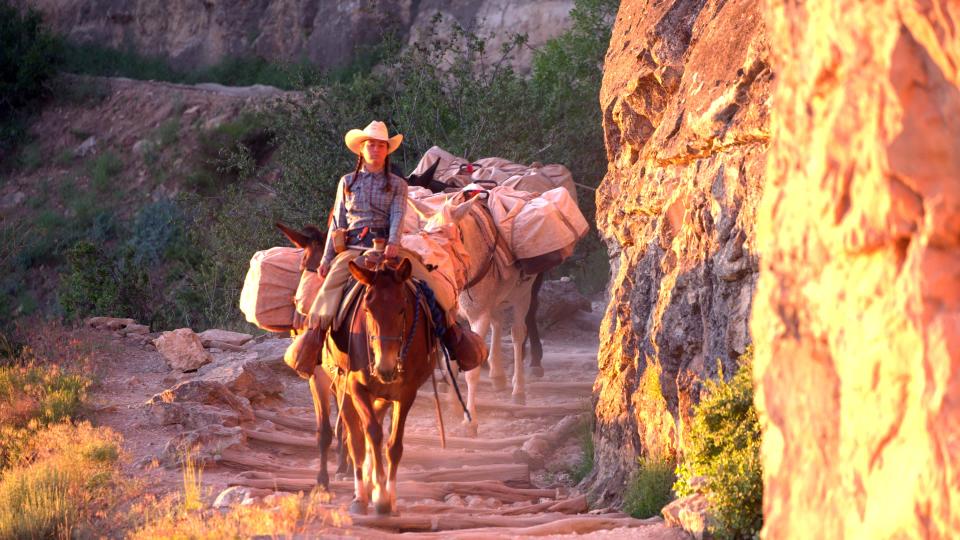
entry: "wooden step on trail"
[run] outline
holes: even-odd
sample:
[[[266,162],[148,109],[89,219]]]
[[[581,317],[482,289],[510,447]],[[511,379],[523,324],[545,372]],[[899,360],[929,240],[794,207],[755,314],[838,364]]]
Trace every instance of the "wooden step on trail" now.
[[[537,418],[563,416],[573,414],[590,412],[591,407],[587,395],[580,401],[566,401],[549,405],[522,405],[497,401],[477,399],[477,409],[480,414],[492,412],[508,414],[516,418]],[[414,402],[414,406],[425,406],[434,407],[433,402],[434,398],[432,393],[421,390],[418,394],[418,399]],[[450,403],[450,399],[445,393],[441,398],[441,403]],[[428,398],[430,403],[425,403]],[[457,404],[457,408],[461,407]]]
[[[505,529],[523,529],[562,521],[579,520],[606,523],[610,520],[615,520],[623,526],[640,521],[618,514],[576,517],[560,513],[544,513],[526,516],[482,515],[462,515],[454,514],[420,515],[402,512],[400,516],[352,516],[353,525],[392,530],[400,532],[434,531],[449,531],[467,529],[495,528],[501,531]],[[567,529],[570,533],[579,532],[584,528],[582,525],[578,528]]]
[[[517,507],[488,508],[463,506],[444,504],[415,504],[402,507],[401,509],[404,514],[467,514],[513,516],[543,512],[560,512],[566,514],[580,514],[588,511],[588,506],[585,494],[567,499],[557,500],[552,499],[542,503],[530,504]]]
[[[624,516],[622,513],[608,514],[568,516],[547,513],[551,520],[531,525],[523,526],[519,520],[512,524],[505,519],[496,525],[457,530],[439,529],[443,525],[455,525],[454,521],[438,519],[452,516],[435,516],[430,519],[437,519],[438,528],[430,530],[435,532],[403,534],[405,540],[449,539],[454,540],[499,540],[516,537],[585,534],[605,530],[624,528],[643,528],[662,524],[664,519],[656,517],[643,520]],[[361,524],[355,519],[354,524]]]
[[[579,395],[585,397],[591,396],[593,391],[593,381],[533,381],[527,380],[525,386],[526,392],[536,394],[555,394],[557,393],[569,396],[575,396]],[[488,377],[482,377],[480,385],[481,390],[486,391],[493,391],[493,383]],[[511,386],[509,386],[502,391],[511,391]]]
[[[416,471],[403,468],[402,463],[398,474],[398,479],[425,482],[466,482],[492,480],[515,486],[530,486],[529,467],[525,464],[495,465],[435,469]],[[248,470],[237,476],[252,479],[270,479],[295,480],[304,479],[315,481],[317,470],[310,468],[300,468],[286,467],[284,471],[275,467]]]
[[[501,450],[520,446],[536,433],[504,438],[495,438],[487,439],[446,436],[447,449],[486,450]],[[281,415],[271,411],[255,410],[256,417],[261,419],[270,421],[277,425],[311,434],[316,432],[315,421],[311,418]],[[404,437],[405,444],[418,444],[439,447],[439,435],[417,434],[407,430]]]
[[[542,498],[559,498],[562,492],[556,489],[518,488],[508,486],[502,482],[486,481],[462,482],[432,482],[398,481],[397,494],[400,500],[420,500],[424,499],[443,500],[449,495],[455,494],[462,496],[474,495],[484,498],[492,497],[506,503],[537,501]],[[230,481],[229,485],[294,492],[310,492],[315,486],[315,480],[307,478],[276,478],[272,479],[236,477]],[[329,486],[335,495],[352,495],[354,488],[354,481],[332,481]]]
[[[525,455],[516,451],[494,451],[474,452],[452,449],[427,449],[414,446],[414,442],[405,436],[404,440],[405,446],[401,465],[418,465],[426,467],[456,467],[472,465],[479,465],[525,463]],[[295,435],[276,431],[272,432],[244,429],[244,433],[248,440],[266,443],[272,446],[280,445],[293,447],[314,455],[320,455],[315,438]],[[330,452],[330,460],[336,459],[336,452]]]

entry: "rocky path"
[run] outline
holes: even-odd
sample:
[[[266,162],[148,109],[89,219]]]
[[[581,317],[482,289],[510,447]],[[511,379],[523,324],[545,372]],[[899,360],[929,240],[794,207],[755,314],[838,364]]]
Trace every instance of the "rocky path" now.
[[[352,525],[339,533],[366,538],[399,533],[414,537],[471,538],[568,535],[589,533],[605,538],[687,538],[682,531],[665,526],[660,518],[639,521],[611,508],[591,509],[585,496],[574,487],[570,475],[582,455],[583,422],[590,416],[592,383],[596,376],[596,336],[582,331],[546,341],[543,379],[528,379],[527,405],[512,404],[509,391],[495,391],[486,378],[480,393],[480,437],[465,438],[460,424],[462,413],[448,386],[442,383],[440,397],[446,429],[446,449],[441,449],[433,394],[429,383],[422,389],[408,421],[398,491],[400,516],[352,516]],[[312,405],[306,382],[292,376],[281,360],[288,339],[269,339],[249,343],[230,352],[212,352],[213,362],[192,373],[172,373],[161,355],[125,339],[117,341],[116,364],[97,395],[98,409],[95,420],[123,432],[131,457],[131,472],[149,479],[159,492],[181,488],[178,447],[200,444],[197,457],[205,463],[203,480],[215,505],[270,503],[278,492],[309,492],[314,486],[318,463]],[[353,495],[353,479],[338,478],[331,482],[330,509],[346,507]],[[336,453],[331,451],[330,474],[336,470]]]

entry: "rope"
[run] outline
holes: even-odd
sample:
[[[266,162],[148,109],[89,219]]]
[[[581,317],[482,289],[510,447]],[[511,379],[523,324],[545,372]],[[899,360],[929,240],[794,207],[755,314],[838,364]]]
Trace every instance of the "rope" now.
[[[441,408],[439,400],[437,385],[435,377],[435,371],[431,366],[431,378],[435,399],[435,407],[438,424],[439,424],[441,448],[446,449],[445,431]]]
[[[464,402],[460,389],[459,389],[456,377],[454,377],[450,363],[450,357],[445,347],[440,347],[444,355],[448,374],[451,380],[452,385],[468,421],[472,423],[472,417]]]
[[[407,337],[403,344],[398,366],[401,374],[403,371],[403,365],[406,359],[418,325],[420,317],[421,309],[420,301],[421,297],[421,291],[420,287],[414,287],[416,290],[414,301],[415,306],[414,319],[413,324]]]

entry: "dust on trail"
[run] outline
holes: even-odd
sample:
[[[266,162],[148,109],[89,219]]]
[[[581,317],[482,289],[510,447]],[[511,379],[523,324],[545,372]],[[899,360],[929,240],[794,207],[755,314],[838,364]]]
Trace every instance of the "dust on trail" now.
[[[401,532],[407,537],[496,538],[527,536],[564,538],[576,533],[598,538],[688,539],[684,531],[666,526],[660,517],[640,521],[610,508],[590,510],[569,476],[581,457],[580,421],[591,414],[591,389],[597,373],[597,333],[563,324],[544,339],[544,378],[527,377],[527,405],[513,405],[509,389],[495,391],[485,375],[479,395],[480,431],[478,439],[463,438],[462,411],[446,384],[441,386],[441,402],[449,446],[444,451],[440,445],[432,390],[429,381],[420,392],[407,424],[398,491],[399,517],[376,517],[371,509],[367,516],[355,516],[353,525],[336,533],[366,538]],[[273,491],[308,491],[313,487],[319,460],[315,442],[313,411],[307,382],[295,377],[278,357],[270,364],[284,382],[282,396],[253,402],[255,420],[242,423],[245,442],[204,465],[203,480],[210,501],[231,485],[248,485],[252,494],[262,496]],[[127,472],[146,481],[153,493],[162,494],[182,490],[181,469],[156,465],[168,441],[186,430],[180,425],[162,425],[155,409],[145,403],[155,394],[196,374],[172,374],[160,354],[117,341],[108,375],[94,394],[96,409],[92,420],[122,432],[130,459]],[[344,508],[353,497],[353,479],[335,478],[336,452],[332,451],[329,466],[334,497],[329,508]],[[513,349],[507,338],[503,352]],[[285,341],[276,340],[279,351]]]

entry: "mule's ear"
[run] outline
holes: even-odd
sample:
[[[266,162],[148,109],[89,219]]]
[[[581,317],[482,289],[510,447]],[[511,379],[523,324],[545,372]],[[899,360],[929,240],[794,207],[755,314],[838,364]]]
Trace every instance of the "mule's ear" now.
[[[437,159],[420,177],[421,185],[425,187],[429,187],[434,180],[436,171],[441,160]]]
[[[368,286],[372,284],[374,275],[374,271],[362,267],[353,261],[348,261],[349,269],[351,273],[358,282]]]
[[[395,270],[395,276],[397,281],[401,283],[407,281],[410,277],[412,273],[412,265],[409,259],[405,258],[398,264]]]
[[[426,188],[430,188],[432,183],[434,183],[434,179],[435,173],[439,164],[439,158],[423,173],[418,175],[416,174],[411,174],[407,179],[409,185],[419,186]]]
[[[276,222],[275,225],[297,248],[306,248],[310,242],[310,238],[302,233],[279,222]]]

